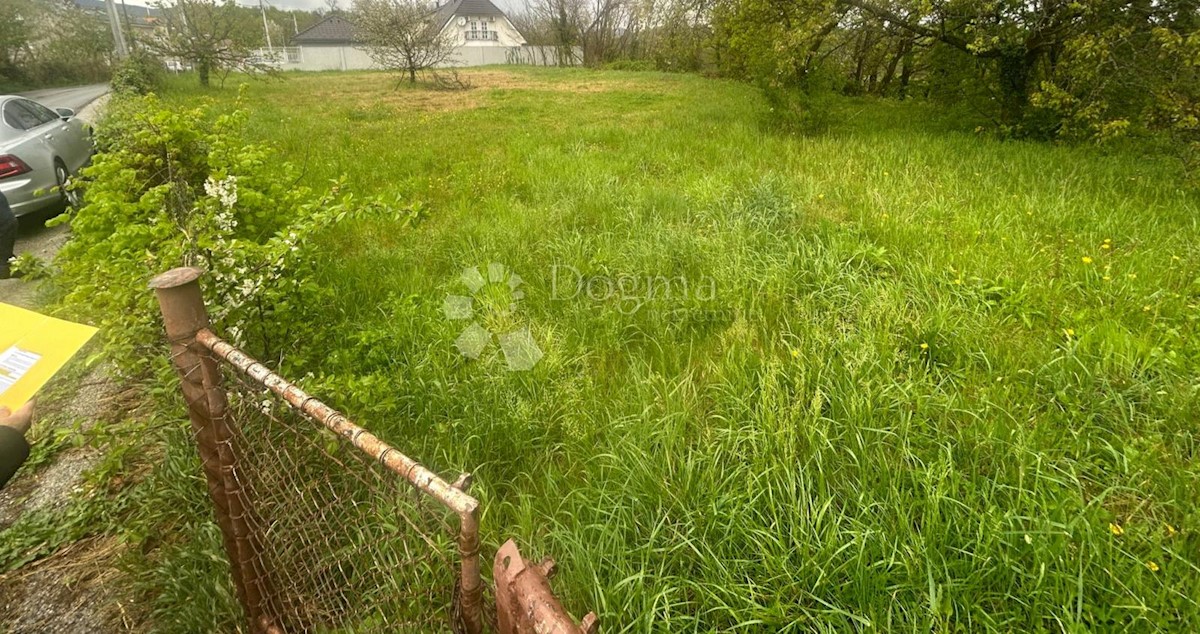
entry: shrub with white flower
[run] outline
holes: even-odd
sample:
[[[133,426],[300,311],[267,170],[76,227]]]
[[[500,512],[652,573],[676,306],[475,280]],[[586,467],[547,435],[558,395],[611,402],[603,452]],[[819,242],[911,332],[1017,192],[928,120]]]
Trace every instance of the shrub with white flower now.
[[[212,176],[206,179],[204,187],[205,192],[209,197],[216,198],[226,210],[232,210],[233,206],[237,203],[237,177],[234,175],[229,175],[219,181]]]
[[[58,287],[65,289],[64,313],[101,325],[111,357],[126,373],[148,370],[147,360],[161,356],[162,337],[157,308],[145,284],[156,274],[180,265],[200,266],[208,272],[202,283],[217,331],[254,354],[278,360],[299,341],[317,339],[312,313],[326,292],[311,280],[319,261],[319,235],[331,224],[362,214],[391,213],[377,202],[355,200],[337,182],[323,195],[297,185],[298,169],[276,158],[269,147],[246,143],[242,131],[247,112],[241,110],[217,116],[206,106],[184,111],[171,110],[152,96],[114,98],[96,133],[99,151],[85,173],[86,205],[58,220],[71,222],[73,238],[58,255]]]

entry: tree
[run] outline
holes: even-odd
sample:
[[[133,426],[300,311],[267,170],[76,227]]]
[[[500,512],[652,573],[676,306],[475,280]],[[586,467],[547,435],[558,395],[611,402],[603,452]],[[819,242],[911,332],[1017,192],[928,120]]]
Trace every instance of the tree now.
[[[261,26],[255,21],[253,13],[249,13],[236,6],[233,0],[174,0],[174,5],[160,5],[164,15],[165,27],[164,33],[147,44],[162,57],[175,58],[191,64],[197,71],[201,85],[209,86],[211,72],[239,70],[250,72],[270,71],[270,66],[252,60],[252,48],[261,36]]]
[[[411,84],[415,83],[418,72],[453,64],[457,59],[455,43],[441,31],[442,24],[435,23],[428,5],[416,0],[355,0],[353,15],[357,33],[362,45],[374,62],[385,70],[406,73]]]
[[[107,80],[111,61],[112,40],[105,21],[97,19],[95,14],[71,3],[54,0],[1,0],[0,5],[0,89],[7,85],[15,88],[65,82],[94,82]]]
[[[549,45],[555,47],[558,65],[568,65],[573,64],[575,47],[581,43],[585,26],[582,0],[532,0],[526,4],[525,11],[518,19],[518,25],[527,36],[532,38],[530,41],[539,45]]]
[[[31,54],[30,38],[34,31],[33,25],[37,23],[44,10],[31,0],[13,0],[0,3],[0,80],[7,78],[15,79],[21,75],[21,67]]]
[[[1168,104],[1192,101],[1197,77],[1186,54],[1170,54],[1172,43],[1194,41],[1199,16],[1195,0],[959,0],[935,3],[918,0],[724,0],[713,18],[726,51],[725,68],[733,73],[765,83],[811,86],[814,74],[840,75],[845,91],[885,94],[897,79],[903,92],[918,64],[927,68],[926,85],[932,92],[969,105],[1012,134],[1049,137],[1082,131],[1098,137],[1127,129],[1157,128],[1154,112],[1186,110]],[[1188,117],[1173,115],[1177,122]]]

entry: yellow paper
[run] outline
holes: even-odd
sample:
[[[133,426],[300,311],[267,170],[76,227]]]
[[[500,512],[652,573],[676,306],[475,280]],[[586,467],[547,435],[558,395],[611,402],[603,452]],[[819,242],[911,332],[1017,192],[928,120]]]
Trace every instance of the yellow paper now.
[[[15,410],[29,400],[96,332],[96,328],[53,318],[0,302],[0,405]]]

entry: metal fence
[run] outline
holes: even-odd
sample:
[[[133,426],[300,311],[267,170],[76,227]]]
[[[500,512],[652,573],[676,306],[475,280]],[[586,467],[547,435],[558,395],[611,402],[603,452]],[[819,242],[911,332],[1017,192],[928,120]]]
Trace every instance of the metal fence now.
[[[278,623],[290,630],[324,629],[335,624],[359,630],[369,626],[395,631],[480,631],[480,563],[475,500],[268,370],[207,330],[199,332],[195,340],[239,373],[226,386],[233,421],[233,444],[238,447],[247,497],[252,501],[262,542],[275,546],[258,553],[274,586],[271,607]]]
[[[209,329],[195,269],[176,269],[159,276],[151,283],[158,297],[215,514],[224,542],[236,591],[253,631],[268,633],[307,631],[480,632],[484,629],[483,584],[480,563],[478,501],[464,491],[469,480],[464,474],[452,485],[226,342]]]
[[[250,55],[250,61],[258,63],[267,64],[279,68],[286,64],[290,64],[294,65],[303,63],[303,49],[300,47],[276,47],[272,48],[261,48],[253,50]]]

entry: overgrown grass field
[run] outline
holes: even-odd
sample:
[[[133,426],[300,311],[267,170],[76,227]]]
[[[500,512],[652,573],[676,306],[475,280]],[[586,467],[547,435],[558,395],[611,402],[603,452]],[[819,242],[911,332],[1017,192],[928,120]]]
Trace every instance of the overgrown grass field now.
[[[315,74],[247,85],[251,136],[271,143],[318,188],[343,175],[350,191],[417,206],[418,223],[378,219],[346,223],[325,237],[324,283],[337,293],[325,308],[324,337],[286,361],[289,370],[363,424],[446,476],[472,470],[484,507],[485,554],[512,535],[531,558],[552,554],[561,566],[555,584],[575,615],[596,609],[606,631],[981,631],[1200,630],[1200,349],[1195,341],[1200,293],[1199,197],[1181,189],[1177,164],[1142,152],[993,141],[928,104],[838,100],[828,131],[806,135],[777,130],[759,94],[747,85],[683,75],[566,70],[490,69],[469,73],[474,88],[461,93],[402,87],[381,74]],[[473,319],[495,335],[527,327],[544,356],[530,372],[510,372],[496,339],[473,361],[454,345],[468,321],[447,318],[446,296],[471,294],[460,273],[499,262],[523,280],[519,302],[499,279],[476,296]],[[203,93],[179,86],[166,99],[236,101],[233,88]]]

